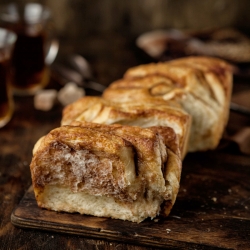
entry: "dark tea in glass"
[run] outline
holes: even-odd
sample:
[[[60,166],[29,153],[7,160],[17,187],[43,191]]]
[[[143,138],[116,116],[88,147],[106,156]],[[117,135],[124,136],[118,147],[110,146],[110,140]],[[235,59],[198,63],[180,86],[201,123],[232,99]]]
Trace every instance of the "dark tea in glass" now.
[[[13,78],[12,83],[15,90],[20,92],[24,91],[25,92],[30,91],[32,92],[43,87],[48,83],[49,77],[48,69],[45,63],[45,54],[44,49],[45,35],[41,32],[30,34],[23,30],[21,31],[16,31],[17,39],[13,54],[12,62],[13,66]]]
[[[11,90],[11,84],[10,59],[14,43],[16,39],[16,35],[15,34],[4,29],[0,29],[0,128],[4,126],[11,119],[14,107]]]
[[[23,4],[25,5],[9,4],[1,12],[1,20],[4,27],[11,30],[17,34],[17,38],[13,53],[12,63],[13,67],[13,74],[12,85],[15,94],[33,94],[38,90],[46,86],[49,80],[49,71],[47,66],[45,63],[45,51],[47,22],[50,16],[50,13],[48,9],[41,5],[36,3]]]

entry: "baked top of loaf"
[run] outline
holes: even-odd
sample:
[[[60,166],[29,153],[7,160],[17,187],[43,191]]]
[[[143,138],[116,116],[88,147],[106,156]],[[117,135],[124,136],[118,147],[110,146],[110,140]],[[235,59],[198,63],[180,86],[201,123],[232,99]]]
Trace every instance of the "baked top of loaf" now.
[[[178,140],[173,129],[163,127],[145,128],[117,125],[107,125],[88,123],[74,122],[71,126],[65,126],[55,129],[38,141],[34,149],[34,155],[30,166],[35,196],[40,207],[59,211],[74,212],[130,220],[138,223],[148,217],[153,218],[159,214],[168,215],[175,201],[179,187],[181,168],[180,152],[178,150]],[[93,210],[98,203],[99,207]]]
[[[198,75],[202,73],[216,75],[220,80],[222,86],[227,94],[231,94],[231,84],[232,83],[228,82],[227,76],[228,72],[232,73],[233,67],[228,63],[223,60],[216,58],[195,56],[197,57],[187,57],[160,63],[152,63],[133,67],[127,70],[124,75],[124,78],[132,78],[143,77],[149,75],[158,75],[168,77],[172,81],[176,82],[176,84],[180,84],[180,86],[184,86],[188,84],[185,78],[188,75],[193,74]]]
[[[88,96],[80,99],[67,107],[63,110],[62,125],[70,124],[74,121],[84,121],[103,124],[119,124],[142,127],[165,126],[173,128],[178,136],[180,141],[180,148],[183,158],[186,153],[187,142],[188,143],[191,120],[190,116],[184,111],[180,107],[176,102],[168,102],[167,104],[162,100],[157,100],[153,99],[149,102],[124,102],[120,103],[116,102],[112,102],[100,97],[92,97]]]
[[[229,110],[229,105],[232,87],[232,67],[224,61],[219,59],[206,57],[188,57],[166,62],[146,64],[137,66],[130,69],[124,74],[124,78],[114,82],[107,88],[103,94],[103,98],[117,102],[132,102],[138,99],[145,102],[149,102],[153,99],[166,101],[166,103],[173,101],[179,103],[184,110],[192,116],[192,123],[189,147],[189,151],[214,149],[218,144],[228,120]]]

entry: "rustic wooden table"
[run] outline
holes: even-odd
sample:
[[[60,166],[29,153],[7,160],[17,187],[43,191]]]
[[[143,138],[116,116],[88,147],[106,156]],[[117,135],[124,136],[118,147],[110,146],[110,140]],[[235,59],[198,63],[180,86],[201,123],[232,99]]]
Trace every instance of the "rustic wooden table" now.
[[[62,107],[58,104],[50,111],[46,112],[35,110],[33,103],[33,97],[15,97],[15,113],[9,124],[0,130],[0,249],[6,250],[25,249],[49,250],[60,249],[137,249],[154,249],[158,246],[170,249],[250,249],[250,156],[242,154],[238,149],[237,145],[223,140],[219,148],[212,152],[189,154],[184,161],[180,191],[177,200],[170,217],[164,221],[158,221],[151,233],[150,228],[151,222],[147,222],[141,226],[127,223],[121,225],[126,225],[127,234],[119,234],[115,237],[99,238],[92,237],[91,233],[87,236],[40,230],[41,229],[22,228],[14,226],[11,221],[11,215],[14,209],[19,206],[21,200],[31,185],[31,179],[29,165],[32,155],[32,149],[37,139],[59,125],[61,117]],[[66,43],[62,47],[67,53],[78,52],[88,57],[94,68],[96,79],[106,84],[121,77],[127,68],[139,63],[148,62],[148,59],[135,51],[133,41],[128,41],[121,37],[107,36],[103,38],[88,39],[84,42],[84,46],[79,45],[71,46]],[[245,126],[250,127],[250,118],[239,114],[231,113],[226,133],[230,135]],[[244,79],[235,83],[234,93],[244,90],[250,89],[250,82]],[[140,236],[136,241],[133,232],[134,228]],[[51,81],[51,87],[60,86]],[[119,232],[119,221],[115,229]],[[150,240],[142,239],[148,236]]]

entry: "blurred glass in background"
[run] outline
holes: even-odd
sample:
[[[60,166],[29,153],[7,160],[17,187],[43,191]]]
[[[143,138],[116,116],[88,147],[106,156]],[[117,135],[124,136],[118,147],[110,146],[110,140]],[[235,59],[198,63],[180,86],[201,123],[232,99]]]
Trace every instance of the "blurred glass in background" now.
[[[48,36],[48,22],[50,18],[50,10],[42,5],[37,3],[18,4],[10,3],[11,4],[1,5],[0,10],[0,16],[1,26],[14,32],[17,36],[17,40],[14,48],[12,62],[13,69],[12,70],[12,83],[14,94],[33,94],[48,84],[49,80],[49,70],[45,61]]]
[[[125,61],[129,62],[131,55],[124,54],[122,49],[126,39],[134,44],[136,38],[148,31],[163,30],[176,30],[193,35],[204,42],[204,32],[212,32],[218,29],[232,28],[245,34],[250,34],[250,17],[249,13],[250,5],[250,1],[246,0],[176,0],[131,0],[127,1],[107,0],[39,0],[35,1],[21,0],[13,0],[12,2],[24,3],[31,2],[41,3],[46,6],[51,10],[54,28],[56,34],[60,41],[60,52],[67,54],[76,52],[83,55],[91,62],[95,62],[95,70],[101,74],[99,80],[106,84],[108,80],[102,77],[104,71],[109,75],[109,79],[117,79],[122,68],[126,69],[126,64],[116,65],[112,69],[107,68],[109,64],[101,60],[107,60],[121,58]],[[169,55],[165,53],[160,59],[163,60],[170,58],[168,57],[183,55],[183,51],[179,51],[179,47],[174,47],[175,52]],[[190,51],[203,51],[203,44],[193,41]],[[0,0],[0,4],[5,4],[11,2],[8,0]],[[118,47],[115,53],[109,47]],[[224,41],[228,38],[223,39],[218,42]],[[121,67],[117,71],[116,67]],[[236,43],[233,40],[231,44]]]
[[[14,44],[16,40],[16,35],[13,33],[7,30],[0,28],[0,128],[7,124],[11,118],[13,113],[14,108],[13,97],[12,99],[11,85],[10,87],[11,82],[10,65],[10,60],[13,49]]]
[[[56,30],[61,37],[66,37],[69,39],[77,39],[91,35],[113,32],[137,36],[144,32],[156,29],[173,29],[190,30],[232,27],[246,31],[249,31],[250,25],[250,14],[249,16],[250,2],[247,0],[201,0],[132,0],[128,1],[106,0],[43,0],[37,1],[13,0],[12,2],[35,2],[43,4],[51,9]],[[0,4],[10,3],[9,0],[0,0]]]

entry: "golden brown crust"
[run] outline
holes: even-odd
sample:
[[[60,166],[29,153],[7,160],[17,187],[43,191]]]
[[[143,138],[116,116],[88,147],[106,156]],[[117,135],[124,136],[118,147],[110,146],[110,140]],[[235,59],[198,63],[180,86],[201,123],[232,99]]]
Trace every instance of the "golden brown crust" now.
[[[159,177],[161,174],[161,167],[167,159],[166,150],[163,153],[160,149],[160,144],[158,136],[153,130],[147,128],[143,129],[139,127],[116,124],[109,125],[93,123],[81,122],[74,122],[70,125],[76,126],[95,129],[99,131],[108,132],[117,136],[121,137],[125,140],[131,143],[135,148],[135,152],[136,154],[134,158],[136,162],[135,164],[138,168],[136,171],[138,175],[147,176],[148,187],[154,183],[154,179]],[[161,161],[165,161],[162,164]]]
[[[131,102],[139,99],[145,102],[151,102],[152,99],[163,100],[167,102],[173,101],[179,103],[185,111],[191,115],[193,119],[193,124],[191,130],[191,135],[189,147],[189,151],[214,149],[218,144],[228,120],[230,98],[232,89],[232,67],[227,63],[220,59],[205,57],[188,57],[162,63],[153,63],[145,65],[141,65],[130,69],[125,73],[124,78],[113,83],[106,90],[103,95],[104,98],[118,102],[129,101]]]
[[[142,127],[163,126],[172,127],[179,137],[180,143],[180,149],[183,157],[185,156],[189,135],[191,120],[190,116],[180,108],[178,104],[161,100],[155,100],[153,99],[149,102],[138,101],[136,102],[125,102],[121,103],[108,101],[103,98],[93,97],[94,101],[90,97],[86,98],[84,97],[73,104],[72,103],[68,109],[67,106],[63,113],[62,125],[70,124],[74,121],[84,121],[103,124],[112,124],[116,123]],[[71,110],[74,109],[76,103],[76,108],[82,109],[82,112],[75,113],[72,116]],[[95,104],[91,106],[88,104],[89,100],[92,104],[95,101]],[[88,109],[85,108],[87,105]]]
[[[63,116],[62,121],[62,125],[70,124],[70,122],[74,120],[78,117],[84,112],[86,111],[91,107],[98,103],[100,98],[99,97],[85,96],[85,97],[78,100],[71,104],[66,106],[63,110],[62,115]],[[92,118],[91,116],[92,120],[95,114],[95,113],[92,113]]]
[[[178,138],[176,134],[172,128],[168,127],[158,126],[150,127],[146,129],[142,129],[138,127],[134,127],[123,125],[117,124],[107,125],[84,122],[75,121],[70,125],[75,126],[97,128],[103,131],[111,131],[115,134],[121,136],[125,139],[132,143],[135,147],[137,151],[138,167],[139,165],[138,174],[147,180],[147,189],[154,184],[154,180],[160,173],[155,165],[150,164],[151,153],[153,149],[152,141],[149,143],[149,138],[158,140],[157,135],[164,141],[165,147],[166,152],[163,152],[162,162],[163,164],[162,170],[165,181],[166,189],[167,190],[164,195],[165,199],[162,205],[161,215],[167,216],[170,212],[175,202],[179,189],[182,167],[181,156]],[[171,194],[169,197],[169,190],[171,190]],[[146,137],[146,141],[141,139]],[[145,165],[142,163],[145,162]]]
[[[176,134],[173,129],[169,127],[158,126],[154,126],[149,128],[150,129],[155,132],[160,134],[163,137],[164,141],[165,144],[167,148],[173,152],[174,154],[180,158],[181,158],[180,148],[178,138],[176,135]]]
[[[231,65],[220,59],[209,57],[188,57],[170,61],[166,63],[159,63],[143,65],[138,66],[130,69],[125,73],[124,77],[129,79],[133,78],[144,77],[146,76],[152,78],[156,76],[166,77],[168,80],[168,85],[183,88],[188,90],[186,91],[193,92],[198,97],[205,101],[204,97],[209,96],[220,104],[224,105],[226,101],[230,98],[232,89],[232,75],[233,69]],[[198,95],[203,93],[196,90],[200,88],[201,84],[205,91],[203,96]],[[224,92],[222,92],[218,89],[223,86]],[[171,85],[169,81],[173,81]],[[195,81],[197,77],[198,82]],[[163,83],[166,85],[166,82]],[[136,87],[138,87],[139,83]]]
[[[127,210],[131,210],[133,215],[126,216],[122,215],[110,215],[115,218],[123,218],[138,222],[146,218],[147,214],[154,218],[160,211],[161,204],[165,203],[163,214],[168,215],[175,201],[178,191],[181,168],[181,163],[176,145],[178,141],[173,129],[164,127],[143,128],[116,124],[110,125],[74,121],[70,126],[63,126],[53,130],[39,141],[34,150],[34,155],[30,166],[34,190],[38,205],[45,208],[64,211],[87,211],[88,214],[92,214],[84,203],[78,210],[65,198],[65,208],[61,206],[62,201],[58,201],[55,195],[50,195],[58,189],[65,190],[71,197],[73,194],[93,197],[96,201],[100,195],[100,201],[112,198],[121,208],[125,206]],[[151,212],[140,215],[144,208],[137,208],[142,201]],[[104,209],[102,216],[110,216],[109,212]],[[104,207],[109,205],[103,202]]]

